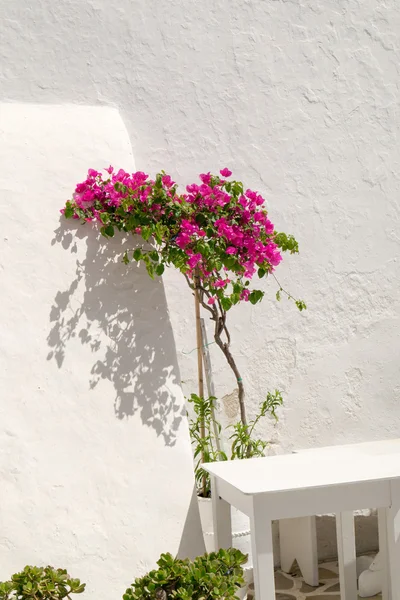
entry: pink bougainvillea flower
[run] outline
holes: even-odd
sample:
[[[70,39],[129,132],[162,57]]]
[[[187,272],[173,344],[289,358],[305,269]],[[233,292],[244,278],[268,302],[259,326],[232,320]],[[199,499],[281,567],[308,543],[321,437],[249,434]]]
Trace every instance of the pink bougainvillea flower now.
[[[119,181],[123,181],[129,178],[129,173],[125,172],[123,169],[119,169],[119,170],[116,175],[116,180]]]
[[[129,173],[121,169],[116,171],[111,165],[100,172],[90,168],[85,179],[77,184],[72,198],[61,212],[66,218],[80,219],[85,222],[97,221],[105,237],[112,237],[119,231],[141,235],[148,244],[149,249],[143,249],[141,256],[151,255],[151,262],[157,252],[159,264],[174,264],[192,283],[197,271],[210,304],[223,299],[231,299],[224,306],[236,304],[238,295],[242,301],[253,301],[255,297],[244,283],[244,278],[251,280],[260,269],[266,273],[274,270],[282,260],[281,248],[288,244],[290,250],[297,251],[297,242],[284,234],[277,234],[266,210],[263,205],[264,199],[258,192],[248,189],[242,194],[239,190],[244,189],[222,178],[233,175],[228,168],[220,169],[221,178],[213,176],[210,172],[200,174],[201,183],[187,185],[185,193],[178,193],[176,184],[168,174],[161,172],[153,180],[144,172]],[[149,261],[149,274],[158,268]]]
[[[89,189],[87,190],[86,190],[82,196],[82,201],[87,202],[92,202],[94,199],[95,195],[93,191]]]
[[[178,247],[182,249],[182,250],[186,248],[186,247],[190,242],[190,235],[189,235],[186,233],[180,233],[175,240]]]
[[[220,280],[215,281],[213,285],[216,288],[222,288],[226,286],[226,285],[230,283],[230,281],[229,279],[223,280],[220,279]]]
[[[186,187],[187,192],[191,194],[196,194],[199,190],[199,186],[196,184],[191,184]]]
[[[172,187],[175,183],[169,175],[164,175],[162,178],[162,183],[168,188]]]
[[[203,183],[204,184],[209,185],[209,184],[211,181],[211,173],[209,172],[206,174],[200,174],[200,178]]]
[[[188,262],[188,266],[193,269],[195,267],[196,267],[201,260],[202,259],[202,255],[200,253],[196,253],[189,258]]]

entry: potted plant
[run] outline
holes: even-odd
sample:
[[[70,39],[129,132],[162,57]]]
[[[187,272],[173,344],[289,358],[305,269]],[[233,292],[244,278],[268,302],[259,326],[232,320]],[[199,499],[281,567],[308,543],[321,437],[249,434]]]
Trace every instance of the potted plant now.
[[[190,433],[195,463],[195,476],[198,493],[200,515],[206,550],[210,552],[214,550],[213,517],[212,513],[210,476],[202,467],[203,463],[264,456],[268,442],[258,437],[256,427],[260,420],[268,415],[278,420],[276,411],[283,401],[281,393],[277,390],[273,393],[268,393],[266,398],[261,404],[257,415],[249,422],[246,428],[241,421],[227,427],[222,437],[222,427],[215,415],[216,397],[202,398],[193,393],[187,401],[192,405],[194,417],[189,417]],[[251,578],[252,561],[249,518],[238,510],[232,507],[232,534],[235,546],[249,557],[245,567],[246,578]],[[229,442],[229,450],[225,451],[221,443],[221,437],[227,438]],[[204,432],[201,430],[204,424]]]
[[[123,600],[204,600],[208,599],[217,600],[233,600],[237,597],[244,583],[242,564],[246,562],[247,557],[237,549],[230,548],[198,557],[194,561],[177,559],[170,554],[162,554],[157,564],[159,568],[151,571],[143,577],[136,579],[123,595]]]
[[[81,583],[79,579],[74,579],[69,576],[66,570],[62,569],[55,569],[49,566],[45,567],[40,567],[26,566],[21,572],[13,575],[9,581],[4,582],[0,582],[0,600],[61,600],[65,598],[71,600],[71,594],[81,594],[85,589],[85,584]]]
[[[267,442],[253,440],[254,426],[263,414],[264,404],[259,415],[249,423],[246,410],[244,382],[231,350],[231,338],[227,319],[229,311],[242,302],[259,303],[265,293],[253,285],[254,279],[272,278],[278,286],[276,297],[279,301],[282,294],[294,302],[300,311],[306,308],[304,301],[296,299],[282,287],[276,278],[275,270],[282,260],[282,252],[298,253],[298,244],[294,237],[275,230],[264,204],[264,199],[258,192],[245,188],[242,182],[231,179],[232,172],[226,168],[221,170],[219,175],[200,174],[200,182],[187,185],[185,193],[179,193],[176,183],[163,171],[152,180],[143,171],[130,174],[121,169],[116,171],[110,166],[104,174],[89,168],[87,178],[77,185],[73,197],[61,211],[65,217],[97,222],[103,236],[112,238],[117,230],[139,238],[139,245],[122,256],[127,265],[131,260],[144,263],[150,277],[161,276],[166,266],[172,266],[179,270],[194,295],[195,303],[198,374],[199,387],[197,397],[208,406],[212,417],[210,423],[215,427],[214,402],[204,400],[203,353],[204,342],[201,327],[201,308],[209,314],[214,326],[214,340],[222,352],[237,382],[240,423],[235,425],[228,458],[246,458],[257,455]],[[199,465],[213,457],[207,449],[208,418],[200,411],[196,419],[197,435],[195,446],[197,464],[196,473],[199,495],[208,498],[207,478]],[[219,453],[216,457],[221,458],[220,432],[213,438]]]

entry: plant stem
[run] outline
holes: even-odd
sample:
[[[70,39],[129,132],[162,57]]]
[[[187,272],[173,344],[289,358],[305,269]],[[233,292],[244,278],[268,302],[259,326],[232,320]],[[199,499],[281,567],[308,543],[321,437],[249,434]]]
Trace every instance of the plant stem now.
[[[208,349],[207,336],[204,320],[203,318],[200,319],[203,345],[202,348],[203,365],[205,371],[208,397],[215,397],[215,392],[214,385],[212,380],[211,367],[211,362],[209,353]],[[215,441],[217,449],[220,452],[223,446],[222,439],[221,441],[216,419],[215,412],[215,406],[214,399],[211,403],[211,416],[212,422]]]
[[[200,303],[199,278],[198,270],[196,270],[194,279],[195,287],[194,285],[195,305],[196,328],[198,375],[199,397],[204,400],[204,390],[203,367],[203,361],[202,352],[203,344],[201,328]],[[203,441],[206,436],[204,415],[202,415],[200,423],[200,436]],[[202,484],[203,492],[203,496],[206,496],[206,487],[207,483],[206,476],[204,474]],[[204,453],[202,450],[201,462],[204,463]]]
[[[230,346],[229,342],[223,342],[221,335],[222,331],[219,322],[221,318],[220,316],[215,325],[214,337],[215,341],[222,351],[226,359],[236,378],[238,386],[238,397],[241,421],[246,428],[247,426],[247,421],[245,403],[245,391],[242,379],[236,363],[230,350]],[[224,323],[223,330],[226,330],[226,325]]]
[[[242,379],[239,371],[230,349],[230,334],[226,324],[226,313],[219,302],[210,305],[205,301],[204,296],[208,299],[212,296],[205,288],[201,286],[199,279],[195,280],[195,286],[193,286],[187,276],[185,277],[190,288],[195,290],[198,295],[200,304],[211,314],[211,318],[215,322],[214,339],[217,344],[223,353],[227,361],[235,376],[238,386],[238,396],[241,421],[247,429],[247,420],[245,404],[245,391]],[[224,332],[227,340],[224,342],[221,336]]]

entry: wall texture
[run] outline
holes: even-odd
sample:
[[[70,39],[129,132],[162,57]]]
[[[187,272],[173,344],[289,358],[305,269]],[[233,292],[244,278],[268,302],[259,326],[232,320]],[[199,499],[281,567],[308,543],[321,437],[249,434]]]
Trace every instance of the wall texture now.
[[[151,172],[163,167],[185,184],[201,171],[228,166],[248,183],[264,192],[276,226],[297,234],[302,255],[289,259],[279,272],[283,283],[308,302],[309,312],[300,316],[288,303],[275,304],[273,284],[267,286],[267,300],[257,308],[240,307],[234,318],[235,348],[250,388],[251,403],[256,404],[267,388],[282,387],[287,402],[274,437],[285,448],[395,435],[398,431],[399,368],[397,363],[399,302],[396,286],[399,272],[399,198],[398,105],[400,9],[397,2],[308,0],[301,2],[207,0],[203,2],[120,0],[112,7],[104,0],[58,2],[39,0],[33,6],[21,0],[10,3],[2,0],[5,25],[0,46],[2,95],[7,101],[93,103],[118,106],[128,127],[138,168]],[[168,283],[178,350],[192,349],[190,297],[181,293],[182,283],[171,273]],[[219,394],[232,391],[233,382],[215,358]],[[182,376],[193,388],[193,359],[182,359]]]
[[[0,212],[4,225],[0,243],[0,267],[3,281],[0,299],[0,581],[27,564],[51,564],[65,567],[88,583],[88,597],[102,599],[119,598],[135,577],[152,567],[161,552],[202,553],[203,547],[192,495],[194,486],[191,451],[173,339],[162,282],[152,282],[143,269],[127,269],[121,262],[121,238],[105,245],[93,228],[59,219],[59,210],[92,160],[103,165],[111,161],[133,168],[133,159],[128,134],[117,111],[111,108],[0,104]]]
[[[398,109],[400,8],[396,0],[383,3],[373,0],[307,0],[303,2],[250,0],[188,2],[183,0],[119,0],[112,6],[104,0],[39,0],[32,6],[22,0],[1,1],[6,23],[0,43],[2,97],[7,101],[112,105],[119,107],[131,138],[137,167],[152,172],[163,167],[185,185],[201,172],[229,166],[236,176],[265,194],[275,227],[295,233],[300,243],[301,256],[289,258],[278,272],[283,284],[307,302],[309,311],[300,315],[288,302],[275,303],[275,284],[268,282],[265,301],[257,307],[240,306],[232,316],[233,345],[248,388],[250,414],[268,389],[281,388],[286,398],[277,428],[265,423],[261,431],[274,441],[273,451],[327,444],[398,436],[400,423],[399,322],[399,157],[398,144],[400,119]],[[164,277],[185,392],[190,393],[195,387],[194,353],[184,355],[195,347],[191,297],[178,276],[170,272]],[[219,398],[232,393],[235,384],[214,347],[210,346]],[[235,419],[235,405],[227,398],[223,403],[226,421]]]

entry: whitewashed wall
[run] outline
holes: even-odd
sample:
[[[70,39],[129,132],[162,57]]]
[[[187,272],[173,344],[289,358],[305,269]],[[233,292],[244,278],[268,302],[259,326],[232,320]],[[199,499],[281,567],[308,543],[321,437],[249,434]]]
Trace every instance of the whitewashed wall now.
[[[300,241],[301,256],[287,259],[278,274],[290,291],[306,300],[309,310],[300,316],[292,305],[274,302],[275,285],[264,285],[268,295],[261,306],[238,308],[232,316],[234,346],[249,392],[250,414],[268,389],[281,388],[286,396],[278,427],[265,424],[264,433],[273,439],[276,451],[315,445],[399,436],[400,412],[398,256],[399,252],[399,118],[398,107],[400,10],[397,2],[307,0],[303,3],[256,0],[242,1],[118,0],[112,5],[104,0],[59,2],[39,0],[29,8],[23,0],[1,1],[7,22],[0,43],[2,96],[8,101],[113,105],[119,107],[131,139],[137,167],[152,173],[163,167],[182,183],[189,182],[200,172],[228,166],[248,184],[265,193],[276,228],[294,232]],[[195,385],[194,355],[182,354],[195,348],[191,298],[177,274],[169,273],[164,277],[185,391],[190,393]],[[211,345],[219,397],[231,393],[235,384]],[[230,418],[234,418],[232,403],[225,402]]]
[[[102,599],[119,598],[135,577],[152,567],[162,551],[194,556],[203,551],[196,501],[192,502],[194,486],[190,443],[173,337],[162,282],[151,282],[145,270],[121,264],[122,240],[116,236],[110,244],[101,240],[93,227],[59,219],[59,210],[91,160],[102,165],[111,162],[133,169],[134,165],[128,134],[117,111],[111,108],[0,104],[0,213],[4,226],[0,241],[1,288],[0,309],[0,581],[29,564],[61,566],[88,583],[88,597]]]

